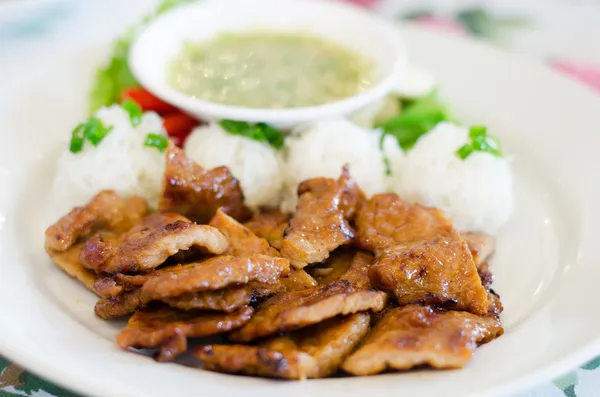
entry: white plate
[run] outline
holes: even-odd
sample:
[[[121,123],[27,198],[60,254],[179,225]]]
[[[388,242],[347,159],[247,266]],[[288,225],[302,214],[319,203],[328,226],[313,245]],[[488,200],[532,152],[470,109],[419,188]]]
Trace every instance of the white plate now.
[[[97,396],[238,395],[267,397],[320,395],[329,396],[399,395],[428,396],[497,396],[515,392],[565,372],[600,352],[600,323],[594,291],[600,278],[600,252],[597,248],[597,227],[600,221],[600,184],[594,170],[600,169],[600,97],[535,63],[499,51],[470,40],[436,34],[413,28],[405,30],[414,60],[436,73],[445,95],[464,121],[487,124],[493,133],[502,138],[506,151],[514,155],[517,201],[515,216],[499,237],[499,248],[491,266],[498,279],[495,288],[503,297],[505,336],[477,350],[474,360],[462,371],[422,371],[362,378],[332,379],[295,383],[222,375],[171,364],[158,364],[146,357],[117,350],[112,338],[121,326],[96,319],[93,313],[94,296],[55,268],[43,252],[44,213],[48,205],[49,189],[58,141],[67,141],[70,130],[83,115],[86,104],[86,93],[94,63],[101,57],[96,46],[106,40],[102,18],[89,17],[77,23],[99,26],[93,35],[83,28],[69,46],[55,40],[40,46],[34,69],[23,66],[19,75],[1,82],[0,102],[0,257],[0,352],[42,376],[81,393]],[[116,20],[125,19],[121,1],[110,1]]]

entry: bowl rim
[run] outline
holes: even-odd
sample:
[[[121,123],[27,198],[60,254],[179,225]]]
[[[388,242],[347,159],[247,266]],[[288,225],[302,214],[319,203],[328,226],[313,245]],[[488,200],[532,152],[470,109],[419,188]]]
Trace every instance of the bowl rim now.
[[[396,52],[395,60],[388,66],[390,72],[378,79],[377,83],[354,95],[325,104],[292,108],[274,109],[234,106],[214,102],[195,97],[180,91],[166,83],[149,76],[142,56],[148,49],[150,42],[147,37],[155,33],[155,30],[174,23],[183,16],[192,12],[201,12],[202,9],[215,3],[229,2],[233,4],[249,4],[240,0],[206,0],[202,2],[194,2],[176,8],[160,16],[143,28],[132,44],[129,54],[129,65],[134,76],[144,88],[165,101],[172,104],[193,115],[211,120],[231,119],[257,123],[262,122],[282,126],[293,126],[305,122],[347,115],[379,100],[394,90],[401,75],[407,64],[407,54],[405,41],[395,25],[381,17],[368,12],[356,6],[336,1],[298,0],[287,0],[278,4],[293,2],[310,4],[314,6],[352,12],[364,19],[380,25],[381,37],[389,42],[389,49]],[[272,0],[253,0],[253,7],[261,2],[272,4]]]

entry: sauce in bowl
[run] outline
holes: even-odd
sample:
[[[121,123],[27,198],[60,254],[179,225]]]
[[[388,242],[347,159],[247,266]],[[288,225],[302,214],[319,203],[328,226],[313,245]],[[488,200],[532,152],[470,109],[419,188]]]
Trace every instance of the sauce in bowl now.
[[[320,105],[340,100],[354,95],[370,87],[373,79],[373,68],[370,62],[360,54],[338,44],[306,35],[271,32],[254,32],[241,34],[222,34],[212,41],[201,43],[188,43],[171,64],[169,83],[176,89],[197,98],[217,103],[248,108],[277,109],[296,108]]]

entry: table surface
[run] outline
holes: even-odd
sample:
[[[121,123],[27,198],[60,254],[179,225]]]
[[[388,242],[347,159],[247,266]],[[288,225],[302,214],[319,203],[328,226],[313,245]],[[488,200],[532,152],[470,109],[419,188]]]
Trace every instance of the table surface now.
[[[490,41],[497,45],[538,58],[600,93],[600,35],[600,0],[357,0],[345,0],[356,3],[391,18],[407,20],[451,34],[476,36]],[[27,18],[12,18],[6,5],[15,3],[0,1],[0,43],[9,44],[12,51],[25,51],[68,19],[77,18],[78,13],[84,12],[84,7],[72,0],[39,0],[40,6],[27,11]],[[600,356],[590,362],[557,379],[513,397],[595,397],[600,395]],[[0,397],[8,396],[67,397],[76,395],[30,373],[0,356]],[[97,4],[101,0],[89,0]]]

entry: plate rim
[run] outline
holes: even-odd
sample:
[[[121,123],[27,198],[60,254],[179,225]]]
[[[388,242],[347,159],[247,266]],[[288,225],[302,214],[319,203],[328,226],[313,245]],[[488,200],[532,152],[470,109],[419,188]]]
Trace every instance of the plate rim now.
[[[86,380],[86,384],[94,384],[100,387],[92,389],[85,388],[80,379],[73,381],[65,367],[51,363],[48,358],[40,359],[43,354],[36,354],[11,344],[0,337],[0,350],[5,357],[14,362],[25,367],[29,371],[38,374],[42,377],[65,388],[86,395],[101,396],[103,389],[110,383],[91,376]],[[493,388],[486,392],[486,396],[502,395],[508,392],[514,392],[524,390],[539,382],[559,375],[570,370],[596,356],[600,353],[600,335],[594,340],[590,341],[579,348],[565,355],[561,359],[532,371],[521,377],[504,385]],[[462,37],[445,38],[445,39],[459,41],[466,44],[486,47],[487,51],[494,51],[497,56],[509,56],[516,62],[526,62],[547,71],[551,69],[545,65],[513,52],[493,47],[477,39]],[[569,82],[573,89],[582,90],[592,94],[593,99],[600,104],[600,97],[589,88],[585,87],[553,70],[554,78]],[[440,35],[422,28],[404,25],[403,29],[427,35]],[[120,393],[117,384],[109,393],[112,396],[129,395]],[[15,233],[12,229],[9,233]]]

